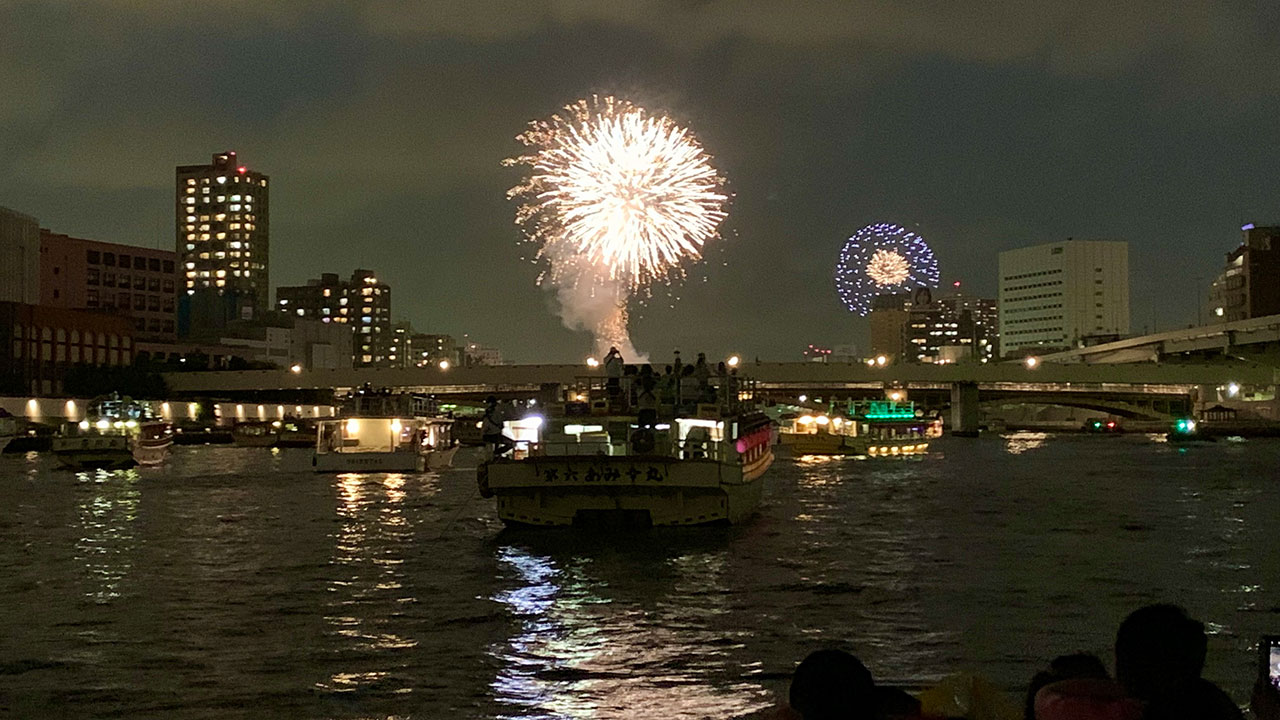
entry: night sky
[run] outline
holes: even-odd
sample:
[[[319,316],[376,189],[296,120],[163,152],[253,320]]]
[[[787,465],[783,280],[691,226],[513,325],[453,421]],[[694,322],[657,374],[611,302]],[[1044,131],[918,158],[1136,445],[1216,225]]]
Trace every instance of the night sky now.
[[[519,175],[499,162],[521,150],[514,138],[528,122],[590,92],[613,93],[671,115],[693,128],[735,193],[724,238],[671,299],[662,294],[632,311],[635,342],[661,359],[672,349],[796,360],[806,343],[866,342],[866,321],[843,310],[830,278],[843,239],[865,224],[882,221],[909,225],[932,243],[946,284],[959,278],[967,290],[994,296],[999,250],[1073,237],[1129,240],[1133,330],[1186,325],[1244,222],[1280,223],[1280,3],[1210,2],[781,2],[774,0],[652,2],[435,0],[414,3],[298,0],[242,2],[171,0],[7,0],[0,4],[0,204],[38,217],[45,228],[93,239],[173,249],[173,166],[208,162],[213,152],[236,150],[244,164],[271,176],[272,284],[300,284],[321,273],[371,268],[393,286],[393,313],[424,331],[468,334],[519,362],[579,360],[591,348],[588,335],[563,329],[522,248],[505,193]]]

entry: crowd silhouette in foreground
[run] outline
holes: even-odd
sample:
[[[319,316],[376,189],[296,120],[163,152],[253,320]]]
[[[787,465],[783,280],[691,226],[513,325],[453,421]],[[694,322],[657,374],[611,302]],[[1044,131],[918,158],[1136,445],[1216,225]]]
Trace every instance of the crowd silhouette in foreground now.
[[[869,670],[854,656],[841,650],[823,649],[810,654],[797,667],[791,681],[788,705],[765,715],[768,720],[885,720],[895,718],[963,717],[979,720],[1118,720],[1244,720],[1240,708],[1217,686],[1201,677],[1206,657],[1207,640],[1203,625],[1176,605],[1158,604],[1137,609],[1124,620],[1116,634],[1114,678],[1099,658],[1086,652],[1058,657],[1029,681],[1024,707],[1018,708],[988,684],[971,678],[964,683],[950,681],[914,696],[902,690],[877,684]],[[1280,720],[1280,691],[1261,674],[1251,697],[1251,709],[1257,720]]]

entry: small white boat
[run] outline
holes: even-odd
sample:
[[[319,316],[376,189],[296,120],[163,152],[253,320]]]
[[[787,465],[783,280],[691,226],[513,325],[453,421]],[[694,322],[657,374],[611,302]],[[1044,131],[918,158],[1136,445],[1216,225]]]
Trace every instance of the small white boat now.
[[[172,426],[154,414],[148,404],[113,397],[97,399],[90,404],[85,418],[77,423],[66,423],[52,441],[52,451],[63,465],[76,470],[95,469],[119,469],[141,465],[148,466],[162,464],[168,456],[173,440]]]
[[[350,411],[342,417],[318,421],[313,466],[316,472],[420,472],[450,467],[458,446],[452,439],[453,418],[433,416],[429,400],[415,396],[356,395],[354,402],[349,400]]]
[[[743,522],[755,512],[762,498],[762,477],[773,461],[771,421],[744,402],[752,393],[721,393],[719,403],[705,403],[680,409],[673,406],[634,414],[618,412],[616,399],[627,390],[607,401],[607,388],[589,388],[587,395],[577,390],[569,395],[576,400],[548,407],[548,417],[532,416],[504,423],[506,435],[517,443],[511,456],[489,460],[478,467],[478,481],[482,496],[495,497],[498,516],[508,525],[547,526],[591,525],[672,526]]]
[[[780,424],[779,441],[796,456],[809,455],[860,455],[870,457],[900,457],[927,453],[930,439],[942,436],[941,420],[917,413],[913,403],[886,400],[851,404],[846,412],[804,413]]]

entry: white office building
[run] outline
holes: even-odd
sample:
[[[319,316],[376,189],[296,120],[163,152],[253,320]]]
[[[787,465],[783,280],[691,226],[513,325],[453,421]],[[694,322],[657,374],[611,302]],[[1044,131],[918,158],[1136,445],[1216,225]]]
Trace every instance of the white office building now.
[[[1129,300],[1128,247],[1125,241],[1070,240],[1002,252],[999,256],[999,336],[1002,356],[1029,354],[1085,345],[1126,336],[1130,328]]]

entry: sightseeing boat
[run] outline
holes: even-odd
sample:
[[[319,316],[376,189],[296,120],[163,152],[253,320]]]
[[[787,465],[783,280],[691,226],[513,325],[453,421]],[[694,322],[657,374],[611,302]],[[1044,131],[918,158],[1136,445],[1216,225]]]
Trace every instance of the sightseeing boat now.
[[[317,421],[313,467],[318,472],[419,472],[449,467],[458,447],[452,439],[453,418],[436,416],[432,399],[423,396],[379,394],[361,391],[348,398],[343,414],[339,417]]]
[[[174,438],[172,426],[157,415],[148,404],[112,396],[95,400],[88,405],[85,418],[77,423],[65,423],[52,441],[52,452],[62,464],[73,469],[118,469],[142,465],[147,466],[161,464],[168,456]]]
[[[926,454],[930,439],[942,436],[942,425],[938,418],[925,416],[917,411],[913,403],[888,400],[878,400],[861,403],[851,403],[845,412],[803,413],[783,423],[779,431],[779,441],[795,455],[855,455],[871,457],[893,457]]]
[[[678,406],[661,402],[645,410],[634,410],[626,399],[630,389],[599,385],[600,378],[591,378],[569,393],[567,401],[549,405],[545,417],[534,415],[504,423],[505,434],[516,443],[510,455],[491,459],[478,466],[478,482],[483,496],[496,498],[497,515],[508,525],[559,526],[590,524],[619,524],[637,526],[670,526],[741,522],[754,512],[761,501],[762,476],[773,461],[771,421],[750,405],[751,389],[735,392],[708,386],[703,402]]]

